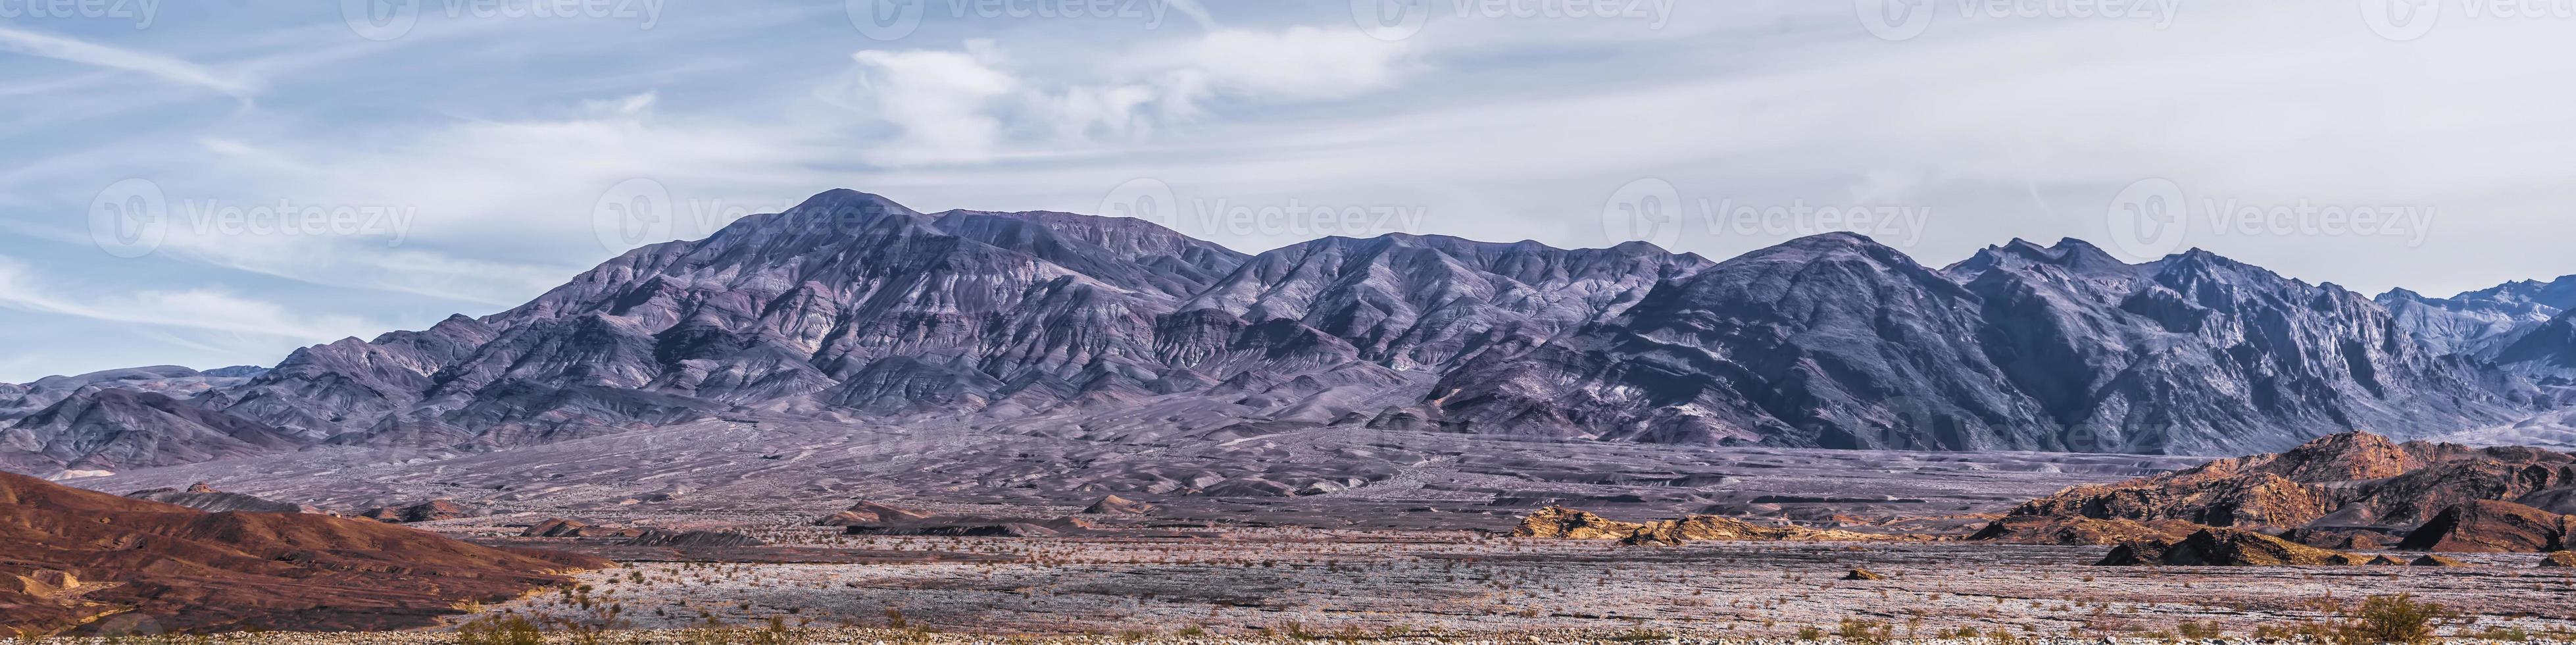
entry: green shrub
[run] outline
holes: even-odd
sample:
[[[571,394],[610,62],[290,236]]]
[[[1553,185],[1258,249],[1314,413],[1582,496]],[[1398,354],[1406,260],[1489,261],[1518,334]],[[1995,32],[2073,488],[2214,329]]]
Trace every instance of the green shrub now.
[[[514,614],[505,614],[472,619],[458,626],[457,635],[458,645],[543,645],[544,641],[542,630],[537,624],[525,617]]]
[[[2392,643],[2406,645],[2419,645],[2437,642],[2439,628],[2459,621],[2460,613],[2437,603],[2415,601],[2411,594],[2369,596],[2359,606],[2340,613],[2340,618],[2330,629],[2335,641],[2344,645],[2374,645]]]

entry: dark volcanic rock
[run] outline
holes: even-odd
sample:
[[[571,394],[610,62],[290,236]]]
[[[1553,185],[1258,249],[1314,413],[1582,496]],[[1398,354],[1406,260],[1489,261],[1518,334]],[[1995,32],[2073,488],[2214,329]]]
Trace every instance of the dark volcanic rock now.
[[[2171,544],[2148,542],[2124,544],[2098,564],[2105,566],[2129,566],[2149,564],[2177,566],[2343,566],[2364,564],[2370,559],[2359,555],[2309,547],[2250,531],[2226,529],[2206,529]]]
[[[559,518],[551,518],[529,527],[521,533],[521,537],[582,537],[591,526],[581,522]]]
[[[2363,527],[2301,527],[2284,532],[2277,536],[2286,540],[2315,547],[2333,550],[2359,551],[2388,550],[2404,539],[2404,534],[2382,529]]]
[[[127,494],[128,498],[171,504],[211,512],[227,512],[324,513],[321,509],[310,506],[274,501],[249,495],[216,491],[200,483],[186,490],[163,489],[142,491]]]
[[[358,516],[388,523],[410,523],[456,519],[470,516],[470,512],[452,500],[440,499],[407,506],[378,507],[362,511]]]
[[[851,535],[902,535],[964,537],[1054,537],[1061,533],[1057,530],[1040,524],[1025,522],[1006,522],[1002,523],[969,523],[898,526],[847,526],[844,532]]]
[[[2568,539],[2576,530],[2576,517],[2554,514],[2511,502],[2483,500],[2451,506],[2407,536],[2398,548],[2405,550],[2465,553],[2520,553],[2556,551],[2569,548]]]
[[[207,512],[64,487],[24,476],[0,473],[0,563],[14,572],[36,571],[30,578],[56,590],[73,586],[82,602],[68,602],[24,585],[0,593],[0,630],[33,635],[97,628],[87,621],[106,613],[127,612],[173,631],[390,629],[429,626],[461,601],[499,602],[536,587],[566,582],[563,572],[613,565],[583,556],[507,551],[466,544],[419,531],[367,521],[306,514]]]
[[[630,546],[675,547],[731,547],[764,546],[766,542],[740,533],[700,530],[680,532],[655,529],[647,529],[640,535],[619,543]]]
[[[2146,540],[2175,541],[2201,529],[2202,525],[2176,520],[2157,520],[2145,522],[2125,519],[2101,519],[2086,517],[2063,518],[2031,515],[2015,515],[1991,522],[1968,539],[2018,544],[2078,545],[2107,545]]]
[[[2428,554],[2419,557],[2409,563],[2411,566],[2434,567],[2465,567],[2471,565],[2456,559],[2434,554]]]

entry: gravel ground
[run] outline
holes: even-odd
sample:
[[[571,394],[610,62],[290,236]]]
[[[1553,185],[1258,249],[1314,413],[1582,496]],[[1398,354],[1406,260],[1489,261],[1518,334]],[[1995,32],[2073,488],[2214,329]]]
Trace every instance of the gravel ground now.
[[[2468,568],[2360,567],[2300,568],[2093,567],[2102,547],[2044,547],[1953,543],[1841,544],[1704,543],[1668,548],[1621,547],[1604,543],[1504,539],[1454,532],[1411,534],[1289,529],[1229,532],[1220,540],[820,537],[819,542],[882,552],[933,551],[999,556],[998,561],[889,564],[636,563],[583,576],[587,591],[534,596],[482,612],[591,620],[614,607],[619,625],[653,630],[705,623],[924,628],[979,634],[1206,634],[1233,637],[1289,633],[1325,635],[1581,633],[1617,635],[1698,634],[1788,638],[1809,627],[1831,633],[1847,620],[1884,624],[1898,638],[2005,629],[2022,638],[2144,636],[2180,633],[2185,624],[2235,635],[2322,618],[2320,602],[2350,602],[2371,595],[2406,593],[2473,614],[2461,634],[2506,627],[2540,635],[2576,632],[2576,574],[2533,568],[2530,555],[2467,555]],[[1882,581],[1841,581],[1855,567],[1890,576]]]
[[[761,645],[1000,644],[1025,645],[1182,645],[1291,644],[1342,642],[1326,638],[1300,639],[1268,636],[1134,637],[1106,636],[996,637],[903,630],[822,627],[769,635],[743,631],[671,630],[640,630],[615,633],[601,642],[614,645],[712,645],[718,643],[756,643]],[[1548,632],[1467,637],[1419,637],[1374,639],[1366,642],[1384,645],[1505,645],[1571,643],[1610,643],[1640,645],[1855,645],[1844,639],[1803,640],[1788,638],[1610,635],[1567,632]],[[176,638],[110,639],[52,639],[35,643],[66,645],[165,643],[173,645],[427,645],[457,643],[453,634],[422,632],[375,632],[371,633],[277,633]],[[2009,640],[1975,639],[1901,639],[1885,641],[1884,645],[2168,645],[2196,643],[2202,645],[2274,645],[2310,642],[2229,638],[2190,641],[2132,638],[2034,638]],[[2534,640],[2513,642],[2519,645],[2565,645],[2576,641]],[[579,639],[560,635],[547,637],[550,644],[580,644]],[[2464,639],[2447,641],[2457,643],[2494,643],[2499,641]],[[19,645],[20,641],[0,639],[0,644]]]

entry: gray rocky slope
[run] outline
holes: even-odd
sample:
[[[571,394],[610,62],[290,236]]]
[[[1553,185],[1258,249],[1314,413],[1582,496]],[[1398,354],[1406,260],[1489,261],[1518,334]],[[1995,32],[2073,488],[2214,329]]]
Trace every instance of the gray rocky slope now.
[[[610,260],[526,304],[494,315],[298,349],[274,368],[0,387],[0,466],[23,471],[141,468],[327,445],[464,452],[501,450],[711,419],[826,421],[1007,427],[1042,418],[1052,436],[1150,438],[1166,429],[1332,427],[1465,433],[1515,439],[1802,447],[2234,454],[2286,448],[2314,436],[2356,428],[2410,437],[2505,423],[2558,407],[2547,368],[2576,350],[2558,290],[2510,284],[2492,299],[2367,298],[2196,251],[2133,266],[2073,239],[2048,247],[2017,241],[1935,269],[1856,234],[1815,235],[1718,263],[1637,243],[1587,251],[1414,235],[1321,239],[1249,256],[1139,220],[1056,213],[918,212],[873,195],[836,189],[783,213],[744,218],[705,239],[648,245]]]

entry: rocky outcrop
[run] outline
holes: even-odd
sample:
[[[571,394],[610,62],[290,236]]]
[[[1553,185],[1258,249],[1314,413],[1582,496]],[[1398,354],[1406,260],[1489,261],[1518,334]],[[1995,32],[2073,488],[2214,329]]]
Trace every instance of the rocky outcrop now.
[[[249,495],[217,491],[201,481],[184,490],[162,489],[138,491],[127,494],[129,498],[165,503],[212,512],[327,513],[318,507],[269,500]]]
[[[2398,548],[2406,550],[2463,553],[2521,553],[2557,551],[2569,548],[2569,537],[2576,532],[2576,517],[2555,514],[2511,502],[2482,500],[2451,506],[2408,535]]]
[[[1558,506],[1548,506],[1525,516],[1511,534],[1513,537],[1586,540],[1621,540],[1638,533],[1646,525],[1609,520],[1592,513]]]
[[[2470,565],[2460,560],[2435,554],[2428,554],[2419,557],[2409,562],[2409,566],[2430,567],[2442,567],[2446,568],[2457,567],[2466,567]]]
[[[672,547],[738,547],[765,546],[766,542],[748,535],[733,532],[698,530],[686,531],[673,531],[657,529],[646,529],[639,535],[618,543],[627,546]]]
[[[552,538],[571,537],[583,537],[592,526],[578,521],[559,518],[550,518],[523,530],[520,537],[548,537]]]
[[[2576,551],[2557,551],[2546,555],[2538,565],[2543,568],[2576,568]]]
[[[1760,525],[1734,519],[1707,515],[1694,515],[1642,524],[1609,520],[1592,513],[1550,505],[1526,516],[1510,535],[1516,537],[1584,540],[1616,540],[1627,545],[1673,546],[1692,541],[1868,541],[1897,539],[1901,536],[1787,526]]]
[[[1114,495],[1110,495],[1102,498],[1082,511],[1083,514],[1100,515],[1122,515],[1135,516],[1154,514],[1159,508],[1154,505],[1130,500]]]
[[[411,523],[457,519],[471,516],[470,511],[452,500],[438,499],[406,506],[391,506],[370,508],[359,513],[360,517],[388,523]]]
[[[2511,502],[2515,500],[2555,500],[2576,483],[2576,456],[2531,448],[2480,448],[2419,442],[2399,444],[2365,432],[2324,437],[2282,453],[2216,460],[2195,468],[2113,484],[2081,486],[2023,504],[1976,536],[1980,539],[2043,541],[2052,536],[2086,537],[2144,530],[2133,524],[2094,524],[2100,522],[2163,523],[2160,532],[2190,526],[2270,530],[2311,546],[2368,550],[2405,535],[2403,548],[2425,549],[2444,542],[2460,549],[2511,548],[2534,552],[2564,534],[2553,515]],[[2094,527],[2085,532],[2064,527]]]
[[[858,501],[847,509],[817,520],[814,524],[818,526],[838,526],[842,527],[918,521],[931,517],[932,514],[869,501]]]
[[[1856,568],[1849,571],[1841,580],[1850,581],[1876,581],[1889,579],[1886,576],[1876,573],[1864,568]]]
[[[2097,564],[2103,566],[2166,565],[2173,566],[2345,566],[2365,564],[2369,558],[2355,554],[2308,547],[2251,531],[2227,529],[2207,529],[2195,533],[2177,542],[2167,543],[2149,541],[2123,544]]]
[[[1066,517],[1047,519],[1023,517],[968,516],[931,516],[926,518],[906,519],[882,523],[855,524],[844,527],[844,533],[851,535],[887,535],[973,537],[1050,537],[1082,534],[1097,527],[1091,523],[1078,517]]]
[[[2125,519],[2101,519],[2086,517],[2067,518],[2036,515],[2015,515],[1991,522],[1968,539],[2015,544],[2069,545],[2109,545],[2144,540],[2178,540],[2204,527],[2193,523],[2177,520],[2140,521]]]
[[[537,587],[565,583],[570,570],[613,566],[598,558],[495,549],[463,543],[416,530],[369,521],[308,514],[229,512],[217,513],[69,488],[29,477],[0,473],[0,568],[0,630],[36,635],[96,629],[100,614],[120,612],[147,619],[169,631],[286,630],[378,630],[429,626],[463,601],[500,602]]]

